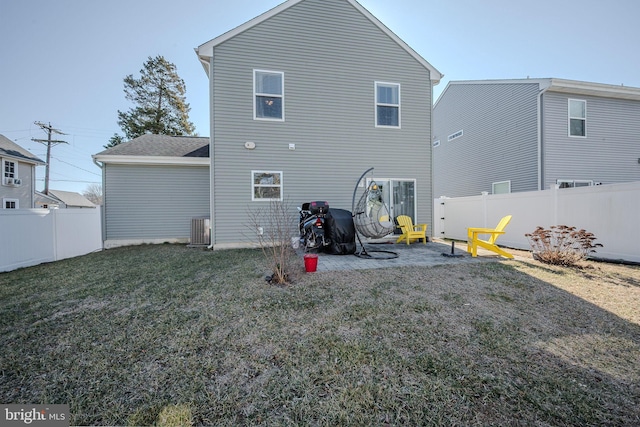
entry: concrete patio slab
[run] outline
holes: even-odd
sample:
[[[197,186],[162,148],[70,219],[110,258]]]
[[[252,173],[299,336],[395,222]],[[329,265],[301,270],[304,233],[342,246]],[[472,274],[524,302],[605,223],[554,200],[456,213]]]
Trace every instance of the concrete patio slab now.
[[[425,244],[416,241],[410,245],[388,242],[364,243],[365,252],[371,256],[341,255],[334,255],[326,253],[318,253],[318,259],[317,272],[349,270],[371,269],[416,266],[430,266],[467,263],[492,262],[504,260],[491,252],[484,253],[479,250],[478,257],[474,258],[466,251],[466,243],[455,242],[454,257],[442,255],[451,253],[451,242],[436,240]],[[389,256],[388,252],[398,253],[397,257],[390,259],[381,259]],[[358,243],[358,253],[362,248]],[[301,258],[303,253],[299,251]]]

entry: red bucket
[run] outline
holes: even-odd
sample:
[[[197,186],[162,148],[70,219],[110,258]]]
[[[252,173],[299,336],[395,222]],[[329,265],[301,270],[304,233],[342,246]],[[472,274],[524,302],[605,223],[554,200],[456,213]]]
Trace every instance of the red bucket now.
[[[305,266],[306,272],[315,272],[317,269],[318,259],[318,255],[316,254],[305,254],[304,257]]]

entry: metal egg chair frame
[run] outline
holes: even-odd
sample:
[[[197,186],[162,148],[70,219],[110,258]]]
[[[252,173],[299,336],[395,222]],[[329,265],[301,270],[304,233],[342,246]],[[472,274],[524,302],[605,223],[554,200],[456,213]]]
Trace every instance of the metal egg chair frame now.
[[[354,255],[364,258],[387,259],[398,258],[398,253],[384,250],[367,250],[362,242],[360,235],[367,238],[378,239],[390,234],[395,230],[395,225],[382,195],[382,190],[378,184],[372,179],[365,188],[356,205],[356,197],[361,182],[366,175],[375,168],[370,168],[362,174],[355,186],[352,199],[352,213],[357,239],[361,247],[360,251],[356,251]]]

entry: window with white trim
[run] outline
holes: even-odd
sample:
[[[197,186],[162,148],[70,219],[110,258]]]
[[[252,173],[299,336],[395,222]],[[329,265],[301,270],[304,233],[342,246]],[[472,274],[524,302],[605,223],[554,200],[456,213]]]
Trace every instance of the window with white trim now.
[[[387,127],[400,128],[400,84],[395,83],[375,82],[375,121],[376,127]]]
[[[559,185],[559,188],[571,188],[580,187],[593,186],[594,182],[591,180],[577,180],[563,179],[559,179],[555,182]]]
[[[3,203],[3,209],[19,209],[19,200],[17,199],[3,198],[2,201],[3,199],[2,205]]]
[[[252,187],[252,201],[269,201],[273,200],[282,201],[282,177],[283,173],[280,171],[251,171]]]
[[[263,120],[284,121],[284,73],[275,71],[254,70],[254,119]]]
[[[2,169],[3,173],[2,178],[2,185],[11,185],[13,179],[18,177],[18,163],[16,162],[4,159],[2,161]]]
[[[569,120],[568,118],[569,136],[572,137],[586,137],[586,101],[584,100],[569,99],[568,102]]]
[[[506,194],[511,193],[511,181],[509,180],[507,181],[496,182],[492,183],[492,194]]]
[[[451,141],[455,139],[459,138],[463,136],[463,130],[460,130],[452,134],[447,137],[447,141]]]

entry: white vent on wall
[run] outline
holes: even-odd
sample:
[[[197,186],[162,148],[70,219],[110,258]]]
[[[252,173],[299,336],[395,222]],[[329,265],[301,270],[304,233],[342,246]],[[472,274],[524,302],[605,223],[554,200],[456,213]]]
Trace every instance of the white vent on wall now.
[[[195,246],[202,246],[210,244],[210,221],[209,217],[199,217],[191,219],[191,234],[190,245]]]

